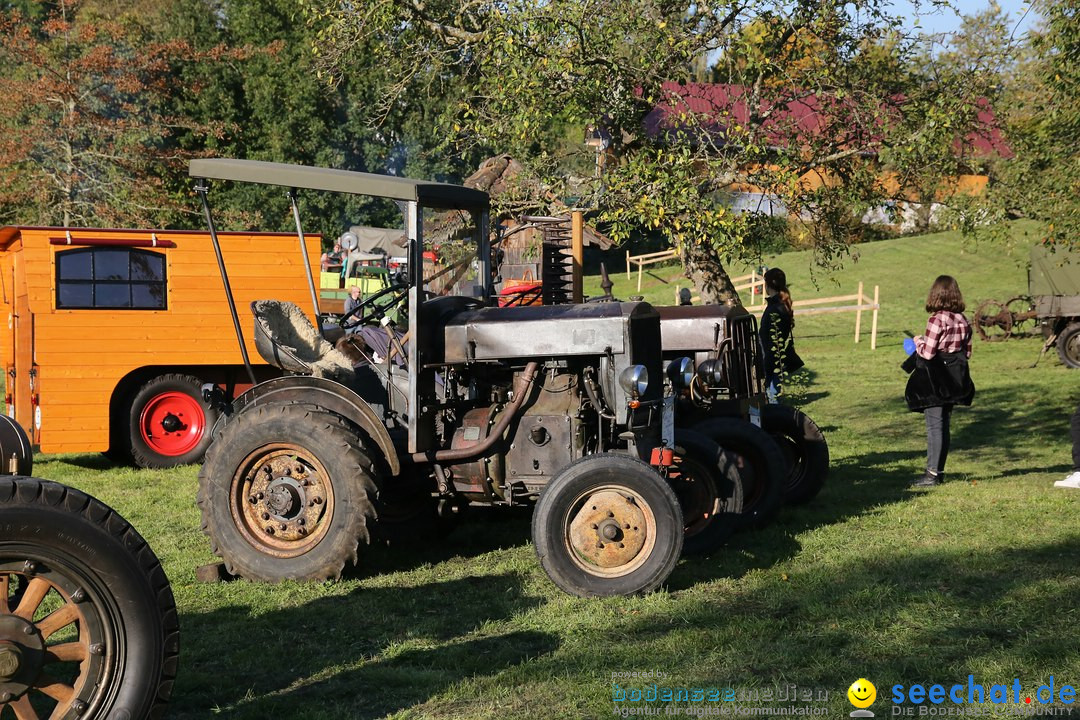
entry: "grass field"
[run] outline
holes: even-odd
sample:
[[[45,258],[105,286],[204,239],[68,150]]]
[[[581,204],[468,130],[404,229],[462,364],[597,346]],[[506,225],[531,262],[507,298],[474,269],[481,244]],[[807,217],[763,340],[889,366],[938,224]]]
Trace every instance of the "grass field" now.
[[[1077,645],[1080,493],[1051,487],[1069,468],[1068,417],[1079,398],[1080,371],[1067,371],[1052,352],[1032,369],[1042,341],[1035,337],[975,345],[971,368],[978,390],[973,408],[956,410],[947,485],[922,492],[906,488],[923,467],[926,441],[921,416],[905,411],[901,345],[904,331],[922,332],[926,291],[937,273],[955,274],[971,310],[981,298],[1007,299],[1027,288],[1023,262],[989,246],[969,247],[955,235],[943,234],[862,245],[843,270],[811,281],[810,256],[796,252],[766,261],[787,271],[795,298],[852,293],[858,280],[882,288],[878,349],[870,351],[865,315],[863,342],[853,344],[853,315],[806,317],[796,324],[797,347],[809,370],[790,395],[823,429],[831,446],[832,472],[825,490],[809,505],[785,509],[769,529],[739,535],[715,555],[682,560],[664,591],[640,598],[585,600],[563,595],[549,582],[534,558],[526,513],[482,511],[438,545],[412,550],[372,549],[349,579],[329,585],[198,584],[194,568],[213,560],[194,503],[197,467],[148,472],[112,467],[99,455],[38,457],[34,474],[84,488],[121,511],[153,545],[171,578],[182,620],[181,667],[170,718],[399,718],[608,717],[622,703],[613,703],[613,673],[666,673],[653,679],[615,679],[623,687],[732,688],[740,698],[755,691],[759,701],[681,703],[678,707],[766,706],[765,694],[794,685],[828,698],[810,703],[831,718],[853,710],[844,693],[853,681],[864,676],[878,687],[877,717],[890,716],[890,686],[941,683],[1021,683],[1026,696],[1054,675],[1056,686],[1080,684],[1080,650]],[[662,268],[647,277],[646,299],[669,301],[678,268]],[[636,284],[611,268],[617,297],[632,295]]]

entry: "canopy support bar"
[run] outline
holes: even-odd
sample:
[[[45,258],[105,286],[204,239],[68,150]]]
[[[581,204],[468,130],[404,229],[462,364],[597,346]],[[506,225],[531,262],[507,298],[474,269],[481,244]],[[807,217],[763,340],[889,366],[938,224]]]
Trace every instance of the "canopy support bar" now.
[[[297,190],[293,188],[287,192],[290,202],[299,240],[302,260],[310,290],[314,313],[313,321],[321,336],[323,334],[322,323],[318,299],[318,295],[307,253],[305,236],[303,231],[297,199]]]
[[[208,186],[204,179],[199,179],[194,189],[200,197],[222,280],[240,350],[247,373],[253,385],[258,384],[251,364],[238,315],[233,294],[223,258],[219,241],[207,196]]]

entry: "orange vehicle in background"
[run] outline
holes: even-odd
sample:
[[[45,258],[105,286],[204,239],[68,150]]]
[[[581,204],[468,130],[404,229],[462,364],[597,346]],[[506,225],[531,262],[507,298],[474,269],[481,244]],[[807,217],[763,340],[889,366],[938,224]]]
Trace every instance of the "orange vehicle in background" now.
[[[228,400],[251,386],[238,346],[212,244],[208,233],[188,231],[113,230],[11,226],[0,228],[0,303],[8,328],[0,343],[5,375],[5,412],[26,428],[35,447],[46,453],[101,451],[144,467],[164,467],[201,461],[219,412],[203,399],[202,385],[212,382]],[[222,251],[240,312],[253,300],[272,297],[310,308],[311,302],[296,234],[221,232]],[[258,381],[281,374],[261,360],[249,329],[244,340]],[[308,267],[318,267],[321,237],[313,234],[305,237]]]

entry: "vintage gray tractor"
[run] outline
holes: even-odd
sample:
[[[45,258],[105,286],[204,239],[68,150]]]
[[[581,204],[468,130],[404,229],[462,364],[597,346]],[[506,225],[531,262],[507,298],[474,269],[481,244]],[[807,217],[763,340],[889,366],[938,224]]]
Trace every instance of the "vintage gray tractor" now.
[[[776,514],[782,502],[805,503],[817,495],[827,479],[829,464],[828,446],[820,429],[807,415],[789,406],[767,404],[764,391],[756,321],[741,305],[657,307],[660,313],[667,394],[677,397],[675,447],[708,439],[722,446],[730,485],[736,489],[715,512],[737,516],[738,522],[695,524],[694,517],[712,518],[711,512],[700,516],[688,512],[684,552],[712,550],[725,539],[723,535],[739,527],[762,527]],[[546,305],[572,302],[567,288],[581,288],[581,222],[571,224],[568,218],[524,218],[500,234],[500,240],[523,228],[538,227],[542,249],[534,271],[543,279],[542,286],[528,285],[529,297],[511,299],[515,302],[540,300]],[[601,264],[603,296],[589,298],[588,302],[613,302],[612,284]],[[680,494],[685,511],[692,505],[692,498]],[[700,491],[700,483],[688,487]]]
[[[339,319],[347,334],[332,345],[295,305],[262,300],[253,304],[256,350],[268,361],[294,374],[254,385],[231,403],[226,403],[200,475],[198,502],[212,546],[232,574],[263,581],[335,579],[371,537],[411,522],[427,523],[434,508],[450,516],[465,504],[535,505],[531,534],[543,568],[560,589],[578,595],[627,594],[652,590],[665,581],[681,554],[684,527],[680,496],[694,503],[687,512],[701,526],[732,521],[717,510],[736,492],[718,446],[703,437],[692,447],[675,447],[674,397],[663,392],[659,314],[647,303],[494,308],[486,193],[458,186],[322,168],[211,158],[190,163],[214,243],[218,242],[209,204],[207,180],[272,184],[288,187],[299,237],[303,238],[296,190],[343,192],[395,200],[403,209],[408,245],[408,269],[383,292],[372,295]],[[231,294],[227,293],[242,353],[247,347]],[[313,287],[313,317],[320,317]]]
[[[818,426],[802,411],[782,404],[768,404],[762,386],[762,375],[755,317],[738,304],[660,307],[663,353],[668,381],[673,384],[678,400],[675,414],[679,427],[686,427],[718,443],[725,450],[734,454],[744,486],[743,524],[759,527],[772,519],[782,503],[805,503],[817,495],[827,479],[829,464],[828,444]]]
[[[32,456],[25,432],[9,418],[0,416],[0,453],[6,459],[0,475],[0,716],[28,720],[34,718],[82,718],[93,720],[116,718],[158,718],[164,713],[177,670],[179,627],[171,587],[155,554],[134,529],[112,509],[78,490],[31,476]]]

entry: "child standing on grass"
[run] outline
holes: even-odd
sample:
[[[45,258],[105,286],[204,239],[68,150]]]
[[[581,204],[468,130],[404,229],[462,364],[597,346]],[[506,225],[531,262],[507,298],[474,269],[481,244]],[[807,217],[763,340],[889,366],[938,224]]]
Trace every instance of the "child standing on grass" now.
[[[970,405],[975,391],[969,372],[968,363],[972,350],[972,328],[963,314],[965,306],[957,281],[949,275],[940,275],[930,289],[925,308],[930,314],[925,335],[915,337],[916,351],[916,368],[909,379],[905,395],[910,410],[924,412],[927,435],[927,464],[925,474],[911,483],[917,487],[935,486],[943,482],[945,465],[950,445],[950,424],[953,407],[957,404]]]

